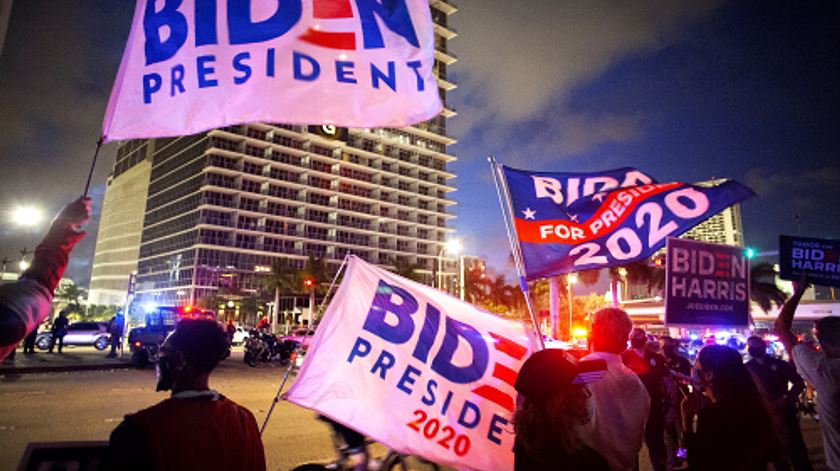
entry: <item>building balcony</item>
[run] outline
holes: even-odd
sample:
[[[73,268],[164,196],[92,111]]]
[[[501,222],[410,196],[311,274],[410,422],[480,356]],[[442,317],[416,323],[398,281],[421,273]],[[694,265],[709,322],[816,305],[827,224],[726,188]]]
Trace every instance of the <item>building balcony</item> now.
[[[434,52],[435,59],[440,61],[447,65],[454,64],[458,60],[456,56],[452,53],[448,51],[442,51],[436,49]]]
[[[457,5],[451,0],[430,0],[428,4],[433,7],[448,15],[455,13],[458,9]]]
[[[456,30],[450,26],[447,25],[445,26],[435,23],[434,28],[435,32],[439,35],[448,40],[455,38],[458,34]]]

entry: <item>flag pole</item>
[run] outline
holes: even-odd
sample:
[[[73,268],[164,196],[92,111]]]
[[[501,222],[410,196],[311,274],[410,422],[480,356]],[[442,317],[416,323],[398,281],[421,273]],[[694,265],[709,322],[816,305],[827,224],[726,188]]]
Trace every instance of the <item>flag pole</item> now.
[[[87,199],[92,178],[100,150],[103,144],[103,139],[104,138],[100,137],[96,144],[96,148],[94,154],[89,172],[82,197]]]
[[[511,251],[514,258],[516,268],[519,279],[520,288],[523,294],[538,341],[540,350],[545,348],[543,337],[539,329],[538,323],[530,297],[519,245],[517,241],[513,227],[513,209],[510,200],[510,195],[505,181],[499,170],[500,166],[492,155],[487,157],[490,163],[497,194],[502,212],[507,234],[511,247]]]

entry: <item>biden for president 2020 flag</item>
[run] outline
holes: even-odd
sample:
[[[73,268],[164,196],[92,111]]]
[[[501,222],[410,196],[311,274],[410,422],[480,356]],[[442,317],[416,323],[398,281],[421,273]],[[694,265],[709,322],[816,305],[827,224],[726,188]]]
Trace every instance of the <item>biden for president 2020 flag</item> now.
[[[102,130],[105,141],[183,135],[233,124],[252,122],[274,122],[294,124],[320,124],[353,127],[401,127],[432,119],[442,108],[434,72],[434,30],[428,0],[137,0],[134,19],[120,68],[112,90]]]
[[[595,173],[566,173],[532,172],[500,166],[500,172],[506,183],[510,197],[513,223],[521,252],[525,277],[529,280],[582,270],[609,267],[648,257],[665,244],[667,237],[679,235],[725,208],[753,195],[750,189],[734,181],[728,181],[715,185],[692,185],[677,182],[657,183],[649,176],[631,167]]]
[[[302,367],[287,395],[289,401],[322,413],[400,452],[420,456],[438,463],[462,469],[513,470],[513,427],[511,422],[516,396],[514,386],[517,373],[527,356],[536,349],[536,338],[524,324],[495,316],[430,287],[411,281],[350,257],[344,280],[321,321]]]

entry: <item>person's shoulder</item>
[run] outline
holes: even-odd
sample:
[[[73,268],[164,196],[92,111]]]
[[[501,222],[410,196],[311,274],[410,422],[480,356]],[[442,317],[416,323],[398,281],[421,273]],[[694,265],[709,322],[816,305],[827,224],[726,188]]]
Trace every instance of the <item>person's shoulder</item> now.
[[[244,407],[224,396],[222,396],[220,400],[224,405],[233,409],[237,410],[239,414],[249,418],[255,422],[257,422],[252,412],[248,408]]]

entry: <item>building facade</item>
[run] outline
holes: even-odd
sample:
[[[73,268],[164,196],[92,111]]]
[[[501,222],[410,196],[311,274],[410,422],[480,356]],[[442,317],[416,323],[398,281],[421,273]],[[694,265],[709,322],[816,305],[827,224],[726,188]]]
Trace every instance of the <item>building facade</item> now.
[[[141,239],[155,144],[155,140],[134,140],[125,143],[119,147],[114,168],[107,182],[94,256],[88,299],[88,305],[121,305],[125,303],[131,278],[137,270]]]
[[[431,0],[436,36],[435,70],[445,108],[442,114],[427,122],[401,129],[350,129],[327,126],[299,126],[273,123],[238,125],[182,137],[141,141],[150,153],[146,198],[137,257],[136,303],[188,305],[221,293],[240,296],[257,291],[262,277],[274,261],[284,258],[302,268],[309,256],[323,258],[333,273],[349,253],[387,268],[399,264],[414,265],[430,285],[445,242],[452,232],[449,222],[452,218],[451,181],[455,176],[446,169],[455,158],[447,153],[447,147],[456,141],[447,135],[446,121],[457,113],[446,105],[446,94],[457,87],[447,79],[447,68],[457,60],[447,49],[447,42],[457,35],[447,22],[455,7],[445,1]],[[456,273],[452,259],[440,264],[450,277]],[[121,247],[127,251],[132,244],[127,239]],[[110,189],[121,177],[115,174]],[[127,280],[126,265],[120,272]]]

